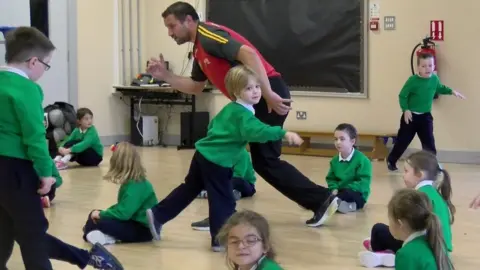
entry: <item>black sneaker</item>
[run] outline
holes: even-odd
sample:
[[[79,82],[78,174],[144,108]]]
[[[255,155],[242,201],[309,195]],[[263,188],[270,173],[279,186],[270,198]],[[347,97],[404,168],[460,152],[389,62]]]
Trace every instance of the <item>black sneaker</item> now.
[[[391,162],[387,160],[387,166],[388,170],[392,172],[397,171],[398,171],[398,167],[397,169],[396,164]]]
[[[203,220],[196,222],[192,223],[191,225],[192,229],[199,231],[208,231],[210,230],[209,223],[209,219],[208,217]]]
[[[147,209],[146,213],[149,225],[150,231],[154,240],[161,240],[161,236],[160,236],[162,225],[163,224],[158,223],[156,220],[152,210],[151,209]]]
[[[89,265],[96,269],[111,270],[122,270],[124,269],[122,265],[114,255],[113,255],[101,245],[97,243],[92,247],[92,248],[89,253],[90,256],[88,264]]]
[[[335,214],[338,208],[338,198],[334,195],[330,195],[330,196],[325,202],[318,210],[314,212],[314,216],[310,219],[306,221],[306,225],[310,227],[317,227],[323,225],[329,218]]]

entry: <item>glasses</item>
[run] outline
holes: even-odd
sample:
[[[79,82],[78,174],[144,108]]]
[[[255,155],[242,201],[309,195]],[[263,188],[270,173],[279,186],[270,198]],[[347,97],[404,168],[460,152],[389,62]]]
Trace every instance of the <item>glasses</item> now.
[[[251,247],[262,240],[260,237],[256,236],[248,236],[243,239],[232,239],[228,241],[228,245],[230,246],[237,247],[242,243],[244,247]]]
[[[45,71],[48,71],[51,67],[50,65],[41,60],[37,58],[37,59],[40,63],[44,65],[45,69]],[[27,60],[24,62],[29,62],[31,59],[31,58]]]

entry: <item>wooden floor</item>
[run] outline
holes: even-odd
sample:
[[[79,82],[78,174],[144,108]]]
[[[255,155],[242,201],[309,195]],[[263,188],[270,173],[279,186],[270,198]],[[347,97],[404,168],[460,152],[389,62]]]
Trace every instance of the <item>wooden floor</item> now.
[[[254,198],[239,201],[236,209],[252,209],[265,215],[271,223],[278,260],[288,270],[329,269],[363,269],[358,264],[357,253],[363,250],[362,240],[369,235],[370,229],[375,222],[387,222],[386,205],[394,190],[404,187],[401,175],[387,172],[385,164],[381,162],[373,162],[374,176],[372,187],[372,194],[366,207],[363,211],[354,214],[334,216],[325,226],[318,228],[305,227],[304,223],[312,214],[284,197],[261,179],[258,180],[257,193]],[[135,269],[149,270],[154,269],[170,270],[179,269],[193,269],[197,270],[226,269],[224,255],[210,252],[209,247],[210,240],[208,232],[193,231],[190,227],[190,223],[207,217],[208,209],[207,200],[195,200],[185,211],[164,227],[162,241],[157,243],[137,244],[120,244],[108,247],[119,259],[128,270]],[[89,244],[84,243],[81,237],[81,230],[91,209],[106,208],[116,201],[117,187],[100,179],[107,170],[110,152],[106,149],[106,158],[100,168],[72,168],[61,172],[65,183],[57,192],[54,206],[45,212],[50,222],[50,233],[73,245],[83,248],[89,248]],[[448,164],[444,164],[445,168],[451,171],[453,181],[454,203],[457,208],[456,222],[453,226],[454,244],[453,258],[457,269],[477,269],[480,264],[480,256],[477,248],[480,242],[480,210],[475,211],[468,209],[468,204],[475,194],[480,192],[480,166]],[[140,148],[150,181],[154,184],[159,199],[164,197],[181,182],[186,174],[193,152],[189,150],[178,151],[174,148]],[[329,159],[314,157],[287,156],[283,158],[290,162],[316,183],[324,185]],[[9,265],[10,269],[24,269],[17,245]],[[68,270],[77,268],[66,263],[54,261],[54,268]]]

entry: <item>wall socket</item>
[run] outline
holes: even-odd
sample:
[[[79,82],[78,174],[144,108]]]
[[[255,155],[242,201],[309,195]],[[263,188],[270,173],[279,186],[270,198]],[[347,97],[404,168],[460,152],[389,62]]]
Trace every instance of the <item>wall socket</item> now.
[[[296,116],[297,120],[306,120],[307,118],[307,112],[305,111],[296,111]]]
[[[384,16],[384,29],[387,30],[395,30],[396,28],[396,17],[394,16]]]

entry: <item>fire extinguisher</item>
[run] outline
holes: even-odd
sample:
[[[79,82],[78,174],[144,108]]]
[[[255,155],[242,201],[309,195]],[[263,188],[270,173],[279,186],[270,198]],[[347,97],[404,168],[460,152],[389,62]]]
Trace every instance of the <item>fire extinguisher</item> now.
[[[427,37],[422,40],[422,42],[417,44],[412,51],[411,56],[411,71],[413,76],[415,73],[414,66],[415,56],[417,57],[422,54],[426,54],[427,53],[433,56],[434,64],[434,72],[436,75],[437,71],[437,67],[436,62],[437,64],[436,55],[436,44],[432,41],[432,37]],[[434,99],[435,99],[439,98],[437,94],[435,94]],[[421,48],[417,50],[418,46],[419,47]]]

